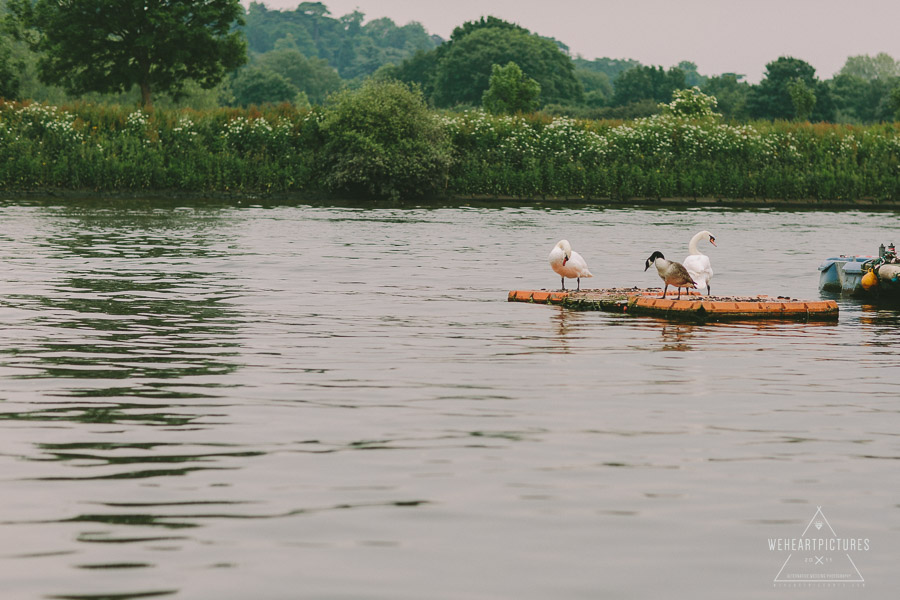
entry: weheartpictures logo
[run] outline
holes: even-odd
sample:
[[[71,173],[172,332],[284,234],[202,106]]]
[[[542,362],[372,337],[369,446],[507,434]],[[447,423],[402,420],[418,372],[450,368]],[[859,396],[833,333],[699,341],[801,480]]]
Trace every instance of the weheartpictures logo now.
[[[850,538],[838,536],[819,507],[800,536],[792,538],[768,538],[768,545],[771,552],[788,554],[773,581],[774,587],[865,587],[865,581],[853,558],[870,550],[870,542],[869,538]]]

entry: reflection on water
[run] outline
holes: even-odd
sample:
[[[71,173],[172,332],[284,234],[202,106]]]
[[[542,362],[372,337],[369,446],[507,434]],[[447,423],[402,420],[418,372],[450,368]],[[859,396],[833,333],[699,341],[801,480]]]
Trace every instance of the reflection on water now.
[[[663,597],[673,586],[693,598],[765,598],[782,559],[765,551],[765,538],[799,534],[812,506],[825,504],[843,534],[877,539],[879,552],[859,557],[858,568],[881,589],[898,588],[893,558],[900,549],[887,535],[899,517],[893,464],[900,454],[895,359],[900,340],[899,312],[842,301],[839,324],[765,323],[694,324],[505,302],[507,290],[556,286],[545,256],[556,240],[567,236],[600,274],[589,282],[595,286],[655,285],[641,269],[650,250],[681,255],[695,230],[715,230],[720,246],[709,250],[722,293],[814,296],[821,256],[868,251],[855,243],[886,236],[881,221],[863,213],[679,211],[530,208],[155,207],[151,204],[36,205],[0,207],[4,287],[0,291],[0,455],[4,503],[0,557],[9,598],[351,598],[525,598]]]

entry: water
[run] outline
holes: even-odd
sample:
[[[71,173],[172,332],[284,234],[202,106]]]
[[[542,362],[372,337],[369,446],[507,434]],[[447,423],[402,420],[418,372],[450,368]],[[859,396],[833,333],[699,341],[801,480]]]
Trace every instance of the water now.
[[[894,597],[898,587],[900,423],[898,412],[900,313],[842,301],[840,323],[693,325],[506,302],[507,290],[558,286],[545,258],[557,239],[568,238],[597,275],[585,286],[659,285],[642,263],[654,249],[681,261],[692,233],[709,228],[720,246],[711,249],[714,293],[818,297],[816,265],[829,254],[873,252],[896,235],[889,213],[459,207],[367,210],[351,207],[174,205],[39,202],[1,205],[0,474],[3,496],[0,560],[4,598],[187,598],[448,599],[642,598],[679,596],[689,598]],[[772,588],[787,553],[768,550],[767,539],[799,537],[819,506],[839,537],[869,538],[870,551],[852,553],[865,584],[830,591]]]

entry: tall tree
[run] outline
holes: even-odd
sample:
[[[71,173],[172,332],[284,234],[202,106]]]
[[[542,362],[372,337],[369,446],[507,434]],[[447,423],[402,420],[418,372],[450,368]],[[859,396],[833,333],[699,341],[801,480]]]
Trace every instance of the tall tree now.
[[[232,81],[231,88],[236,104],[243,106],[248,106],[252,104],[257,104],[289,102],[296,98],[300,90],[280,74],[269,69],[252,66],[241,70]]]
[[[13,54],[11,47],[2,31],[0,31],[0,98],[13,99],[17,99],[20,85],[20,74],[24,67],[21,61],[16,59]]]
[[[512,114],[518,112],[531,112],[537,109],[539,105],[540,85],[533,79],[526,76],[515,62],[510,61],[505,67],[493,65],[488,90],[483,93],[483,104],[485,109],[494,114]]]
[[[259,66],[279,74],[299,90],[305,92],[310,102],[317,104],[321,104],[329,94],[341,88],[343,82],[336,71],[325,60],[317,58],[308,58],[298,51],[293,49],[282,49],[272,51],[259,56],[256,62]]]
[[[796,119],[800,121],[805,121],[809,119],[817,100],[814,90],[810,87],[800,78],[796,78],[787,83],[787,87],[794,109]]]
[[[886,53],[882,52],[873,57],[868,55],[861,55],[848,57],[844,65],[840,71],[840,75],[850,75],[869,80],[878,79],[889,79],[895,77],[900,76],[900,62],[894,60],[891,56]]]
[[[62,85],[71,93],[124,91],[136,85],[140,88],[142,105],[151,105],[152,93],[165,91],[177,95],[187,80],[194,80],[205,88],[211,88],[221,81],[225,74],[246,61],[246,47],[241,33],[233,30],[233,25],[242,23],[243,9],[238,0],[83,0],[62,2],[58,0],[9,0],[9,6],[16,18],[30,29],[29,42],[41,55],[38,65],[42,81]]]
[[[685,81],[687,86],[691,87],[695,86],[702,87],[706,81],[707,77],[699,74],[696,63],[689,61],[682,61],[678,63],[677,67],[685,73]]]
[[[728,72],[721,75],[709,77],[701,88],[704,93],[715,96],[718,103],[717,108],[726,119],[739,120],[746,120],[748,116],[746,107],[747,97],[750,87],[748,83],[740,80],[745,76]]]
[[[766,65],[766,74],[759,84],[751,87],[747,102],[749,113],[752,118],[789,120],[795,117],[796,113],[794,104],[789,89],[789,83],[798,80],[814,92],[818,92],[814,67],[805,61],[787,56],[782,56]]]
[[[687,87],[684,71],[676,67],[665,70],[661,67],[642,66],[632,68],[617,77],[614,84],[615,91],[613,105],[622,106],[643,100],[652,100],[656,102],[667,102],[671,100],[673,92]]]
[[[434,80],[434,101],[436,105],[446,107],[458,104],[478,105],[488,85],[493,65],[516,62],[524,73],[538,82],[540,86],[542,100],[547,103],[580,103],[583,98],[583,88],[574,74],[574,63],[552,42],[532,34],[517,26],[503,27],[476,27],[466,34],[437,49],[439,57]],[[456,29],[454,36],[461,32],[461,28]]]

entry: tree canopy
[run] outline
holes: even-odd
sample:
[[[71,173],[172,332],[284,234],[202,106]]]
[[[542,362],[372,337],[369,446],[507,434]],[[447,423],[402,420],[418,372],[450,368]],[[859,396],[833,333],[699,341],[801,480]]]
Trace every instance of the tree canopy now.
[[[29,42],[40,54],[38,67],[42,81],[62,85],[71,93],[126,91],[134,85],[139,86],[143,105],[150,105],[152,93],[157,91],[178,92],[189,79],[207,88],[214,86],[229,72],[245,62],[245,44],[240,33],[233,30],[233,25],[242,22],[243,10],[238,0],[184,0],[180,2],[168,2],[164,0],[80,0],[76,2],[61,2],[50,0],[10,0],[9,7],[24,26],[30,29]]]
[[[437,50],[439,56],[433,81],[434,91],[433,99],[436,105],[445,107],[459,104],[478,105],[488,87],[493,65],[515,62],[527,76],[535,80],[540,85],[542,100],[546,102],[577,103],[583,100],[583,91],[580,83],[574,74],[574,63],[551,41],[531,34],[521,27],[510,25],[501,27],[489,26],[469,27],[470,32],[458,36]],[[455,36],[466,30],[465,26],[454,31]]]
[[[15,99],[18,97],[20,82],[20,76],[23,66],[13,55],[10,44],[0,30],[0,98]]]
[[[295,49],[277,49],[259,56],[255,63],[259,68],[271,70],[281,76],[299,90],[304,92],[312,103],[321,104],[329,94],[338,90],[342,87],[342,81],[335,69],[328,64],[325,60],[313,57],[308,59],[299,51]]]
[[[790,120],[796,116],[796,109],[788,86],[793,82],[799,82],[815,92],[816,86],[815,68],[805,61],[791,57],[782,56],[766,65],[765,75],[760,84],[752,88],[748,97],[748,110],[752,118],[765,118]]]
[[[622,105],[643,100],[652,100],[659,103],[671,101],[674,90],[687,88],[684,71],[676,67],[666,70],[661,67],[641,66],[632,68],[618,76],[615,82],[614,102],[618,105]]]
[[[535,80],[526,76],[515,62],[509,62],[504,68],[499,65],[493,65],[488,89],[483,94],[483,104],[486,110],[495,114],[510,114],[518,112],[532,112],[539,106],[540,86]]]
[[[420,23],[414,21],[400,27],[388,18],[376,18],[364,24],[365,15],[357,10],[340,17],[333,17],[325,4],[318,2],[302,2],[293,10],[271,10],[259,2],[251,2],[248,8],[243,29],[251,54],[263,54],[278,49],[296,49],[309,59],[321,59],[327,61],[346,80],[370,75],[383,65],[390,63],[398,64],[418,51],[431,50],[440,42],[429,35]]]

